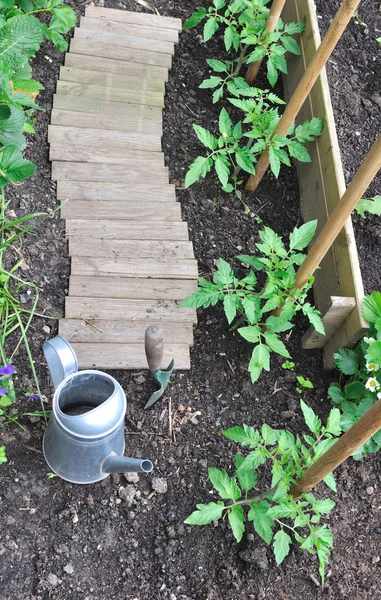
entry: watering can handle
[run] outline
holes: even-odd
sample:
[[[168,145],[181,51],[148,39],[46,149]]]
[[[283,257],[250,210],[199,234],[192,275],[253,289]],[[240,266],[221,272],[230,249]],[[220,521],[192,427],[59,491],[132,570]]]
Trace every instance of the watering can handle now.
[[[149,368],[152,372],[159,371],[161,367],[163,356],[164,347],[163,336],[162,330],[158,327],[153,325],[148,327],[145,332],[145,348],[146,356]]]

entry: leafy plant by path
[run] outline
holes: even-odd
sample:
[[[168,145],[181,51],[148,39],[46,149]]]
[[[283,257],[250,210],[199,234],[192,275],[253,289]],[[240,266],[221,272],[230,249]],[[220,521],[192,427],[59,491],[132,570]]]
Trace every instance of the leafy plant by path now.
[[[334,356],[335,365],[341,371],[340,383],[332,383],[328,391],[331,401],[342,410],[341,425],[343,431],[347,431],[377,400],[381,399],[381,292],[374,292],[364,298],[362,310],[364,318],[371,324],[370,329],[358,345],[355,350],[347,349],[338,350]],[[360,459],[370,453],[379,451],[381,444],[381,429],[354,453],[353,458]],[[345,383],[341,380],[348,377]]]
[[[372,198],[364,198],[360,200],[355,208],[355,210],[360,216],[364,218],[366,217],[365,213],[368,212],[375,215],[380,216],[381,214],[381,195],[378,195]]]
[[[290,487],[293,482],[301,477],[304,471],[335,443],[336,437],[341,434],[340,419],[340,411],[336,408],[331,409],[325,428],[314,411],[301,400],[301,406],[305,422],[312,435],[294,436],[290,431],[273,429],[265,423],[260,430],[246,425],[230,428],[221,432],[225,437],[240,445],[243,449],[250,448],[248,455],[235,454],[235,475],[231,478],[226,471],[213,468],[208,468],[209,480],[221,499],[207,504],[198,504],[197,509],[185,520],[185,524],[204,525],[223,518],[227,515],[229,523],[236,541],[240,542],[244,534],[247,522],[251,523],[256,533],[268,544],[272,544],[276,563],[281,564],[290,551],[293,539],[311,554],[317,554],[319,561],[319,570],[323,585],[325,568],[328,562],[333,542],[333,534],[326,524],[320,522],[334,508],[335,502],[330,499],[317,499],[312,493],[306,493],[295,500],[290,493]],[[262,493],[252,493],[258,489],[258,477],[257,473],[262,465],[265,475],[271,470],[271,481]],[[323,480],[332,490],[336,491],[335,477],[331,474]]]
[[[212,283],[200,277],[198,290],[183,300],[180,305],[184,307],[197,308],[214,306],[219,302],[223,303],[224,310],[229,326],[238,316],[238,320],[233,326],[243,338],[254,345],[248,369],[253,383],[258,380],[263,370],[270,371],[270,354],[274,352],[288,359],[292,358],[280,337],[280,333],[288,331],[293,327],[292,320],[298,311],[302,311],[318,332],[325,334],[319,312],[307,300],[307,293],[313,282],[313,277],[303,290],[294,290],[295,268],[303,263],[305,255],[302,251],[312,239],[316,229],[317,221],[311,221],[299,227],[295,227],[289,237],[288,250],[281,237],[268,227],[259,232],[261,242],[256,245],[262,256],[238,255],[238,259],[250,269],[243,279],[238,279],[231,267],[226,261],[220,259]],[[272,316],[272,311],[282,308],[279,316]],[[261,287],[257,278],[262,275],[264,280]]]

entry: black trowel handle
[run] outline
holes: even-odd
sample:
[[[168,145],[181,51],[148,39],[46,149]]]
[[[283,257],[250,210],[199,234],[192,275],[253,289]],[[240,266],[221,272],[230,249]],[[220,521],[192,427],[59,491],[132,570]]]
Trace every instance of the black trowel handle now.
[[[163,356],[164,346],[163,337],[163,333],[161,329],[154,325],[148,327],[145,332],[145,348],[146,356],[149,368],[152,372],[159,371],[161,367]]]

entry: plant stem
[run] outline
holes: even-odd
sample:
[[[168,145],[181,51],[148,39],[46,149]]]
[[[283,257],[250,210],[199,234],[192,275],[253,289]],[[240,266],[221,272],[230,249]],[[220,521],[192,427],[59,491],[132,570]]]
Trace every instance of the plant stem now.
[[[254,497],[236,501],[224,507],[224,510],[232,508],[233,506],[240,505],[250,505],[254,502],[258,502],[265,498],[267,496],[275,491],[277,486],[273,486],[275,487],[271,488],[264,492]]]
[[[243,65],[247,50],[249,46],[247,45],[242,45],[241,43],[241,50],[237,63],[237,65],[233,74],[233,78],[237,77],[242,66]]]

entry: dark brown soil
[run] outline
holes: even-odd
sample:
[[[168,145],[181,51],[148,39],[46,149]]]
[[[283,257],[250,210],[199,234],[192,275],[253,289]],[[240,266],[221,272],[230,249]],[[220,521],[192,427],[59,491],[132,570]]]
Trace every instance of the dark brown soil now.
[[[281,567],[276,567],[271,549],[250,532],[238,546],[225,523],[198,528],[182,524],[197,503],[212,499],[207,466],[230,469],[233,446],[220,435],[221,429],[244,422],[259,427],[264,421],[277,428],[285,427],[296,433],[303,430],[293,376],[288,377],[275,357],[272,370],[253,387],[246,370],[251,348],[229,332],[220,309],[200,311],[190,372],[176,374],[165,398],[148,413],[142,409],[154,386],[148,372],[114,373],[127,394],[126,442],[128,454],[152,459],[155,473],[133,482],[118,474],[91,486],[72,485],[57,478],[47,479],[48,468],[40,451],[44,424],[21,416],[23,412],[39,407],[20,395],[15,410],[25,430],[12,425],[0,430],[0,442],[6,444],[9,462],[1,467],[0,600],[249,600],[371,600],[380,600],[380,455],[370,455],[361,463],[350,460],[337,471],[337,506],[328,520],[335,534],[335,546],[324,590],[317,585],[317,560],[294,548]],[[252,252],[258,229],[257,216],[284,236],[299,220],[297,179],[294,169],[283,171],[278,182],[267,176],[256,194],[248,199],[252,212],[245,217],[239,202],[220,192],[213,177],[187,191],[178,189],[184,217],[188,222],[201,274],[209,277],[219,256],[231,261],[236,254]],[[352,21],[328,68],[346,178],[349,182],[375,137],[380,115],[380,51],[374,39],[380,36],[380,14],[374,1],[364,0],[359,14],[368,28]],[[209,94],[197,87],[206,73],[205,58],[222,55],[219,41],[204,46],[197,30],[182,33],[167,89],[163,145],[172,179],[182,189],[187,166],[201,150],[192,130],[192,123],[209,126],[220,109],[212,106]],[[38,174],[20,188],[8,191],[15,214],[56,208],[56,203],[48,159],[47,130],[52,98],[62,56],[47,44],[34,62],[35,76],[46,85],[39,101],[48,111],[38,116],[38,133],[29,141],[28,154],[38,165]],[[69,269],[63,223],[55,215],[23,243],[27,276],[41,287],[40,311],[53,316],[62,316]],[[322,353],[301,351],[300,340],[307,324],[301,321],[293,332],[288,344],[299,374],[312,380],[316,388],[303,397],[324,419],[328,412],[327,387],[334,375],[322,371]],[[363,222],[356,218],[356,233],[367,292],[380,288],[379,219],[370,218]],[[35,319],[32,329],[32,346],[44,393],[50,399],[52,394],[46,367],[41,355],[41,341],[56,334],[56,321]],[[199,3],[195,0],[182,3],[169,0],[155,2],[161,14],[186,18]],[[14,359],[18,369],[18,386],[23,391],[33,384],[23,351]],[[328,0],[321,6],[323,31],[340,2]],[[153,493],[153,477],[165,479],[167,493]],[[109,0],[105,6],[141,10],[132,0],[122,4]],[[169,433],[168,411],[172,413],[172,437]],[[76,2],[75,7],[83,14],[84,4]],[[371,190],[380,193],[380,181]]]

